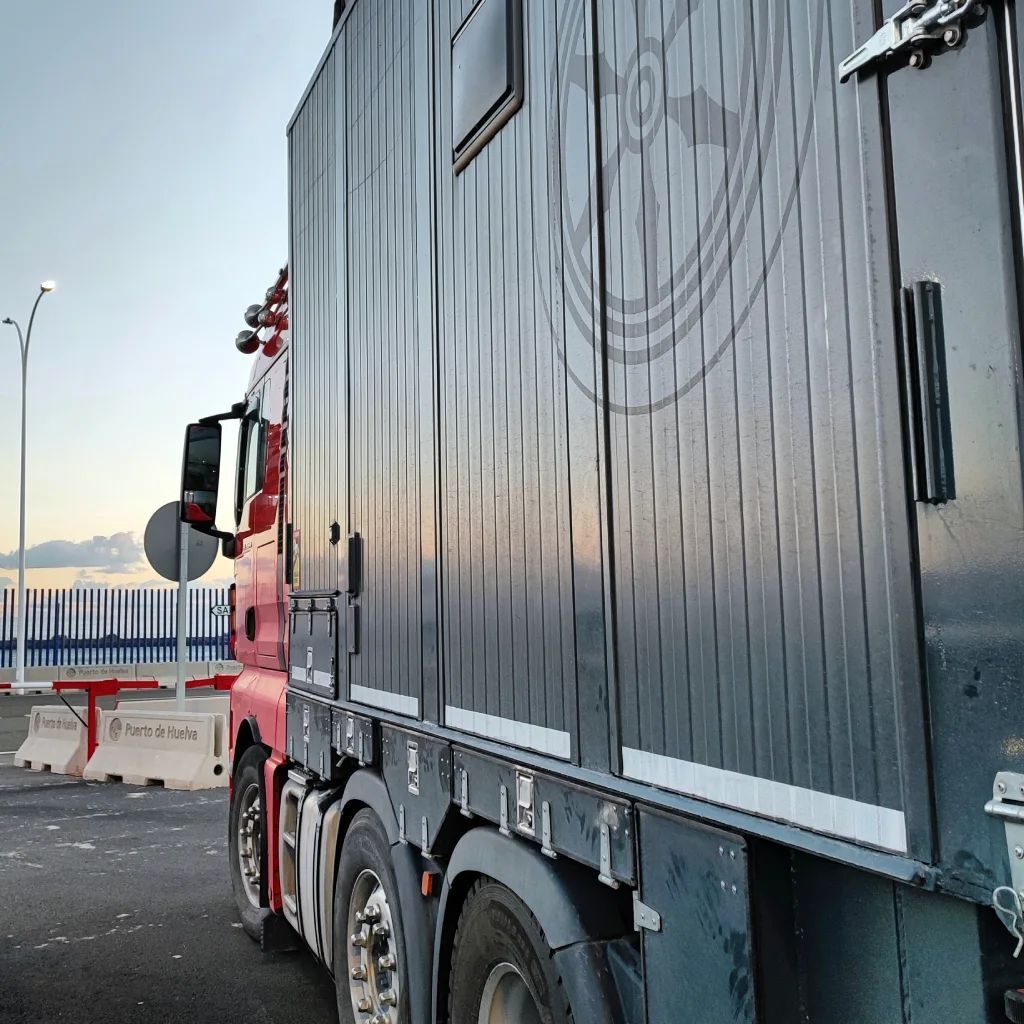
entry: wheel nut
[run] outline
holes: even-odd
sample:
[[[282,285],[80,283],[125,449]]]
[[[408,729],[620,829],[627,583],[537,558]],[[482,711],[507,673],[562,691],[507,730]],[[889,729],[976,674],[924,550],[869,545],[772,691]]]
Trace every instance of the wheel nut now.
[[[375,938],[387,938],[389,935],[389,929],[387,925],[383,923],[378,923],[373,928],[372,933]]]
[[[364,1013],[369,1013],[372,1008],[372,1004],[369,998],[364,996],[365,997],[360,998],[357,1004],[358,1009]]]
[[[378,960],[378,968],[383,971],[390,971],[394,969],[396,962],[394,956],[390,954],[382,955]]]
[[[380,919],[380,909],[374,905],[368,905],[363,912],[363,920],[369,922],[374,922]]]
[[[365,967],[361,966],[352,967],[351,972],[351,977],[355,980],[366,980],[367,974]]]
[[[391,1006],[395,1006],[397,1003],[397,998],[395,992],[389,989],[379,994],[379,1001],[384,1005]]]
[[[356,947],[365,948],[368,944],[368,937],[366,933],[362,931],[355,933],[351,936],[351,944]]]

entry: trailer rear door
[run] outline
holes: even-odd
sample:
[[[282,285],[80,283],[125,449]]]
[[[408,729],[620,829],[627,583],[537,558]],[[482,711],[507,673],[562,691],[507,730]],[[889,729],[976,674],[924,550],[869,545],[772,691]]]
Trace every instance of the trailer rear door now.
[[[892,238],[887,213],[892,202],[884,127],[884,99],[877,76],[839,87],[834,68],[875,27],[872,3],[630,1],[599,6],[597,115],[600,128],[611,521],[623,776],[897,853],[925,854],[931,843],[911,535],[903,451]]]

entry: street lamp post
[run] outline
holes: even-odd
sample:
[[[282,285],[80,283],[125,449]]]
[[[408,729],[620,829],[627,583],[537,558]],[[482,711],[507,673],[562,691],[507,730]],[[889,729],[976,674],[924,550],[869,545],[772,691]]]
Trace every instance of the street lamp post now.
[[[20,474],[19,560],[17,658],[15,686],[25,686],[27,612],[26,601],[26,555],[25,532],[26,508],[26,427],[28,351],[31,340],[33,323],[39,303],[44,295],[55,290],[55,281],[44,281],[32,307],[27,330],[23,337],[20,325],[9,316],[1,322],[16,327],[21,354],[21,429]]]

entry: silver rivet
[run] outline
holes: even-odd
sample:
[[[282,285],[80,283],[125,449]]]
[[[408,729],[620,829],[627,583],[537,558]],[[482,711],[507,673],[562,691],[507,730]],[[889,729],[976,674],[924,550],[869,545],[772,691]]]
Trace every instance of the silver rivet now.
[[[1017,859],[1024,859],[1024,848],[1018,845],[1014,849],[1014,854]]]
[[[996,785],[997,791],[1000,793],[1006,793],[1006,784],[1002,781],[998,781]]]

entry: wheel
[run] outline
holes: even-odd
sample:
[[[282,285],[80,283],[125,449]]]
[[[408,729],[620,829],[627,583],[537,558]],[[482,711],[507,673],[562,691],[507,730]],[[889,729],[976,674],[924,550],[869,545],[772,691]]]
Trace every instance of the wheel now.
[[[260,747],[252,746],[244,753],[235,770],[229,818],[229,856],[232,887],[240,919],[247,934],[255,941],[260,942],[264,922],[271,910],[260,906],[260,882],[265,856],[265,829],[260,797],[259,777],[268,754]]]
[[[339,860],[334,911],[334,971],[340,1024],[406,1024],[410,1020],[405,940],[400,914],[397,885],[387,835],[382,824],[373,812],[363,809],[355,815],[345,835]]]
[[[469,892],[460,916],[452,951],[449,985],[449,1024],[572,1024],[573,1018],[551,951],[536,920],[522,901],[503,885],[486,878],[477,882]]]

